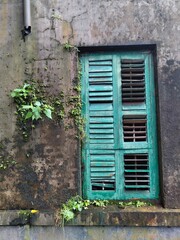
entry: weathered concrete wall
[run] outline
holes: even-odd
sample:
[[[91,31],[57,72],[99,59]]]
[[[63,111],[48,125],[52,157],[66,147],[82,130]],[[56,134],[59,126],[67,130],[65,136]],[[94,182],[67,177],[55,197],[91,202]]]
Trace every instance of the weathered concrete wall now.
[[[3,26],[0,31],[0,42],[1,46],[0,53],[1,64],[0,65],[1,99],[0,106],[1,152],[5,152],[7,156],[17,162],[16,166],[1,171],[1,192],[0,209],[38,208],[41,209],[57,207],[69,197],[78,193],[79,189],[78,177],[80,172],[78,168],[78,158],[76,132],[72,128],[69,132],[65,131],[64,124],[58,125],[52,121],[42,121],[32,133],[31,137],[27,143],[23,141],[21,136],[16,126],[15,107],[10,96],[10,91],[20,85],[26,79],[33,79],[43,85],[48,95],[50,94],[57,95],[62,91],[67,97],[71,95],[75,73],[74,67],[75,57],[73,53],[71,54],[64,50],[61,44],[59,37],[60,32],[56,26],[60,20],[55,20],[51,18],[53,11],[53,1],[50,7],[47,2],[35,1],[32,5],[32,24],[33,26],[32,35],[23,42],[21,32],[23,28],[23,9],[22,1],[1,1],[0,6],[0,20]],[[65,119],[65,123],[70,120]]]
[[[67,227],[63,228],[47,227],[35,227],[29,228],[27,225],[22,227],[0,227],[1,233],[1,240],[5,240],[9,239],[14,240],[50,240],[48,239],[55,240],[85,240],[83,239],[90,240],[121,240],[125,239],[132,240],[170,240],[168,239],[174,240],[178,240],[180,235],[180,228],[154,228],[156,227],[148,228],[136,228],[130,227],[126,228],[118,227],[105,227],[107,228],[101,227],[98,228],[94,227]]]
[[[179,123],[180,110],[179,106],[180,94],[179,68],[180,58],[179,50],[180,19],[179,15],[180,5],[179,0],[146,0],[142,1],[126,0],[103,0],[97,1],[91,0],[87,1],[83,0],[50,1],[42,0],[31,1],[32,9],[32,33],[24,43],[21,37],[21,30],[23,26],[22,0],[1,0],[0,5],[0,20],[1,24],[0,33],[0,82],[1,86],[0,93],[1,97],[0,106],[0,138],[5,144],[8,152],[18,161],[16,166],[5,171],[1,180],[1,209],[10,208],[51,208],[59,206],[60,202],[77,193],[80,189],[78,148],[74,130],[65,131],[63,127],[49,121],[39,124],[38,129],[34,131],[29,143],[23,143],[17,133],[15,125],[14,106],[9,96],[9,92],[24,80],[33,78],[46,86],[47,93],[57,94],[62,91],[67,95],[71,92],[72,84],[75,77],[75,57],[73,53],[69,53],[63,49],[62,45],[67,42],[77,46],[98,45],[106,45],[157,42],[158,74],[159,115],[159,133],[161,150],[160,155],[162,183],[161,188],[165,207],[180,208],[180,192],[179,188],[180,176]],[[26,152],[31,152],[30,157],[26,158]]]

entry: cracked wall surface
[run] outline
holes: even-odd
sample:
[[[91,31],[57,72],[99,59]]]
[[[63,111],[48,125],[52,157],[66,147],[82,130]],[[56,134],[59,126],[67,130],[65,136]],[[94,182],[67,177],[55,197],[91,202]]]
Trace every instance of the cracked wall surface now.
[[[0,142],[7,147],[17,164],[1,173],[1,190],[0,209],[33,208],[56,208],[69,197],[80,192],[81,181],[80,176],[80,160],[78,142],[75,136],[76,132],[74,127],[66,131],[63,125],[57,126],[54,122],[46,121],[39,124],[37,129],[33,131],[30,141],[24,144],[18,134],[16,124],[15,107],[9,95],[11,90],[17,87],[26,79],[33,79],[39,82],[45,87],[47,95],[51,94],[56,95],[63,91],[66,97],[71,93],[76,73],[76,55],[74,51],[70,53],[63,48],[63,44],[68,43],[78,46],[117,45],[141,43],[157,43],[158,83],[159,113],[158,111],[160,154],[161,190],[164,201],[164,206],[176,208],[180,207],[180,192],[179,188],[180,180],[180,152],[179,147],[180,143],[179,136],[180,127],[179,122],[180,110],[179,106],[180,94],[179,76],[180,50],[179,38],[180,32],[180,2],[176,0],[136,0],[102,0],[98,1],[92,0],[68,0],[64,1],[58,0],[41,0],[31,1],[32,13],[32,34],[23,41],[21,33],[23,26],[23,6],[21,0],[1,0],[0,5],[0,20],[1,24],[0,33],[0,93],[1,97],[0,106]]]

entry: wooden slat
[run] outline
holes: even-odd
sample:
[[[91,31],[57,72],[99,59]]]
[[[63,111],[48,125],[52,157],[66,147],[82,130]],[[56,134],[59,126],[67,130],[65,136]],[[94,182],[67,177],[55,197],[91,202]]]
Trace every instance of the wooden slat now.
[[[115,176],[115,172],[104,172],[106,171],[100,172],[101,171],[97,172],[91,172],[91,179],[96,178],[101,179],[105,179],[106,181],[106,178],[111,178],[112,179],[113,178],[114,180]]]
[[[112,102],[113,98],[111,97],[103,96],[105,97],[102,96],[100,97],[91,97],[89,98],[90,102],[104,102],[102,103],[107,102]]]
[[[111,91],[109,92],[90,92],[89,95],[91,97],[96,97],[103,96],[104,97],[108,96],[112,96],[112,92]]]
[[[105,77],[103,76],[108,77],[112,77],[112,72],[102,72],[104,73],[100,72],[90,72],[89,75],[90,79],[92,77]]]
[[[113,104],[111,103],[98,103],[100,104],[96,103],[94,104],[92,103],[91,102],[89,110],[92,111],[106,111],[113,110]]]
[[[103,75],[103,73],[110,72],[112,73],[112,66],[108,65],[110,66],[106,65],[107,66],[101,65],[96,66],[98,65],[91,65],[89,68],[89,75],[90,73],[101,72]]]
[[[111,85],[105,85],[107,86],[100,85],[96,85],[92,86],[92,84],[89,88],[89,92],[101,92],[112,91],[112,89],[113,89]]]
[[[91,166],[94,167],[104,167],[102,168],[107,167],[114,167],[115,166],[114,162],[91,162]]]
[[[92,166],[91,169],[91,173],[93,174],[97,172],[97,173],[112,172],[113,175],[115,171],[115,167],[109,166],[108,167],[106,166],[99,167],[90,165]]]
[[[89,114],[90,117],[97,116],[103,116],[101,117],[105,116],[103,117],[109,116],[113,116],[113,111],[90,111]]]
[[[135,78],[139,78],[144,79],[144,73],[133,73],[129,72],[131,73],[121,73],[121,77],[124,78],[132,78],[130,79]]]
[[[101,82],[108,83],[112,83],[112,77],[104,76],[103,77],[101,76],[97,77],[94,77],[96,78],[90,77],[89,80],[90,85],[92,82]]]
[[[114,139],[90,139],[90,143],[95,144],[109,144],[107,143],[112,144],[114,143]]]
[[[99,124],[91,123],[90,128],[91,129],[113,129],[114,125],[112,124],[101,124],[103,123]]]
[[[124,66],[123,64],[121,71],[122,73],[129,72],[135,73],[139,72],[143,72],[144,74],[144,70],[142,66],[141,67],[137,66],[132,67],[131,64],[128,68],[128,65]]]
[[[129,64],[127,65],[132,64],[144,64],[144,59],[123,59],[122,58],[121,63],[125,64]]]
[[[114,155],[104,155],[102,154],[107,152],[107,150],[103,150],[101,155],[99,152],[100,152],[100,150],[98,151],[99,155],[97,153],[96,155],[92,154],[91,156],[91,160],[94,161],[104,161],[108,162],[113,161],[114,163],[115,159]],[[93,152],[95,152],[94,150]]]
[[[112,60],[110,59],[106,59],[108,60],[96,60],[98,61],[93,60],[89,60],[89,66],[112,66]]]
[[[112,134],[90,134],[90,139],[114,139],[114,135]]]
[[[90,117],[90,121],[88,122],[93,123],[98,123],[102,124],[107,123],[113,123],[114,119],[113,121],[113,117]]]
[[[94,133],[95,134],[107,134],[114,133],[113,129],[101,129],[97,128],[99,129],[91,129],[89,130],[90,134]]]
[[[148,188],[151,186],[147,185],[126,185],[126,188],[137,189],[142,189],[140,188],[144,189],[142,188]]]

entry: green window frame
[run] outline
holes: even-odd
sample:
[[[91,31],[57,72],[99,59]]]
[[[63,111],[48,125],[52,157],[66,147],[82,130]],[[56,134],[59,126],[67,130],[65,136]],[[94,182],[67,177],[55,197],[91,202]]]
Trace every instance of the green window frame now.
[[[123,200],[136,198],[147,199],[157,199],[159,194],[158,163],[158,149],[157,140],[156,117],[155,90],[153,54],[149,51],[129,51],[125,52],[105,52],[82,54],[80,58],[82,67],[82,100],[83,104],[82,113],[85,119],[85,127],[86,137],[82,145],[83,183],[83,197],[87,199],[106,199]]]

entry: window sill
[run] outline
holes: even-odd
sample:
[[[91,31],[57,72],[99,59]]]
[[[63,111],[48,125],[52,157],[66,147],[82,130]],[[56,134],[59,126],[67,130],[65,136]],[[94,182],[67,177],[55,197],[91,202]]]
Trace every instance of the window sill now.
[[[158,207],[138,208],[130,208],[120,209],[114,205],[110,207],[102,208],[93,207],[83,211],[79,214],[71,221],[64,225],[71,226],[117,226],[140,227],[144,226],[149,227],[153,226],[154,227],[180,227],[180,209],[166,209]],[[32,226],[56,226],[56,221],[55,212],[49,211],[43,211],[37,214],[34,214],[29,221],[23,221],[19,217],[18,211],[14,210],[7,211],[0,211],[0,226],[13,226],[30,224]]]
[[[85,211],[81,213],[70,223],[67,224],[70,225],[93,226],[138,226],[136,227],[145,226],[162,226],[175,227],[180,226],[180,209],[166,209],[157,207],[139,208],[130,208],[120,209],[117,207],[107,207],[106,209],[102,209],[98,208]]]

